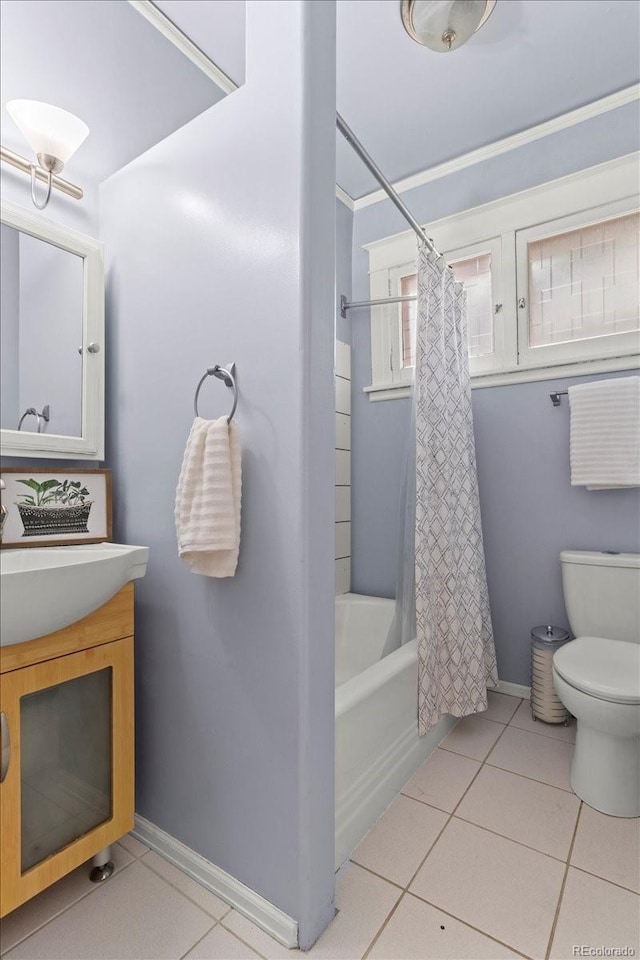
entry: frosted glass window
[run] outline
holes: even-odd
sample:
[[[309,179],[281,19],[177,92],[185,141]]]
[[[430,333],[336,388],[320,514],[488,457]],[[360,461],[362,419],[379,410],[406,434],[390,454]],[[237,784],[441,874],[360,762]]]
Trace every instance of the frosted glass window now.
[[[529,347],[536,347],[587,339],[640,330],[639,247],[640,214],[634,213],[528,243],[529,307]]]
[[[479,357],[493,354],[495,349],[494,339],[493,306],[491,275],[491,253],[482,253],[450,263],[457,281],[463,283],[467,299],[467,316],[469,351],[469,357]],[[415,365],[415,349],[417,305],[415,301],[402,303],[401,315],[402,333],[402,367]],[[402,277],[400,285],[400,296],[417,295],[417,275]]]
[[[494,336],[491,273],[491,256],[488,252],[479,255],[453,262],[451,264],[456,280],[463,283],[466,293],[467,303],[467,320],[470,357],[485,356],[494,353]]]

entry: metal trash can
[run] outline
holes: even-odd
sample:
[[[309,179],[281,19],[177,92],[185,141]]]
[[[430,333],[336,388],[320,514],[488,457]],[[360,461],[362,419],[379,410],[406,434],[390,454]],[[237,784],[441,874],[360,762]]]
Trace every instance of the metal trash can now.
[[[548,723],[568,723],[570,715],[555,691],[552,673],[552,661],[554,653],[569,640],[569,633],[564,629],[548,625],[534,627],[531,631],[531,709],[534,720],[541,720]]]

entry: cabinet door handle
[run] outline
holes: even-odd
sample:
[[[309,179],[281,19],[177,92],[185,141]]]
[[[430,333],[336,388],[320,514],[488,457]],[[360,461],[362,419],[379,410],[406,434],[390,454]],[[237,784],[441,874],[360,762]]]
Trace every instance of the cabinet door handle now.
[[[1,746],[0,782],[4,782],[9,767],[11,750],[9,726],[6,714],[1,711],[0,716]]]

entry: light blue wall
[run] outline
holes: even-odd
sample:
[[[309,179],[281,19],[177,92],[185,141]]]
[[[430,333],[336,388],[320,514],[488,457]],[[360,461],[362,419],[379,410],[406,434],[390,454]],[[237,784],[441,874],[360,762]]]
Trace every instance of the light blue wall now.
[[[19,331],[20,309],[20,274],[19,235],[17,231],[5,224],[0,224],[0,261],[2,272],[0,311],[0,360],[2,364],[0,380],[0,410],[3,428],[15,429],[19,418]]]
[[[20,327],[19,404],[21,412],[32,406],[41,411],[47,404],[50,408],[50,420],[46,427],[48,433],[69,436],[82,436],[82,390],[83,356],[78,350],[83,339],[84,280],[84,258],[22,232],[19,236],[20,260]],[[37,422],[33,416],[24,422],[23,429],[36,430]]]
[[[336,199],[336,338],[350,344],[351,340],[351,324],[348,318],[342,318],[340,314],[340,295],[345,295],[349,300],[351,296],[353,227],[353,213],[340,201]]]
[[[569,628],[563,600],[559,556],[561,549],[609,549],[640,553],[640,494],[638,490],[592,491],[569,485],[569,410],[566,397],[558,409],[551,404],[549,392],[600,377],[585,377],[473,390],[474,425],[489,591],[501,679],[528,684],[530,627],[548,622]],[[638,375],[638,370],[606,377]]]
[[[566,406],[556,411],[546,398],[556,381],[474,390],[473,398],[480,490],[489,582],[501,679],[527,684],[529,627],[551,618],[566,626],[557,553],[563,546],[640,550],[640,508],[638,491],[591,493],[569,486]],[[395,588],[400,468],[407,430],[408,400],[370,402],[361,389],[371,382],[369,313],[365,309],[351,312],[352,340],[352,585],[357,592],[393,597]],[[639,113],[633,104],[404,194],[403,199],[420,222],[427,223],[639,149]],[[388,200],[356,212],[354,219],[353,300],[369,298],[368,257],[362,245],[405,230],[405,223]],[[564,389],[565,378],[555,386]]]
[[[107,326],[109,338],[108,459],[114,470],[116,538],[152,548],[147,576],[136,588],[137,811],[298,920],[302,946],[310,946],[332,915],[334,823],[333,381],[335,233],[335,4],[290,0],[251,0],[247,4],[247,84],[129,165],[104,184],[101,193],[102,232],[108,263]],[[236,415],[243,448],[242,536],[239,567],[234,579],[219,581],[193,575],[178,557],[173,519],[175,487],[192,418],[194,388],[208,364],[236,361],[240,398]],[[204,385],[200,400],[202,416],[219,416],[228,409],[229,393],[213,378]]]

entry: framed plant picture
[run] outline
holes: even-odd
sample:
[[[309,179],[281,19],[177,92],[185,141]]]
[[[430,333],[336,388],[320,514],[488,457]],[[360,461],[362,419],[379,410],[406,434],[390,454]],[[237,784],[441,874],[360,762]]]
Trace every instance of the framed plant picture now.
[[[102,469],[75,469],[27,468],[2,468],[2,477],[6,487],[2,492],[2,503],[7,510],[2,539],[2,547],[53,546],[110,541],[112,537],[111,506],[111,471]]]

